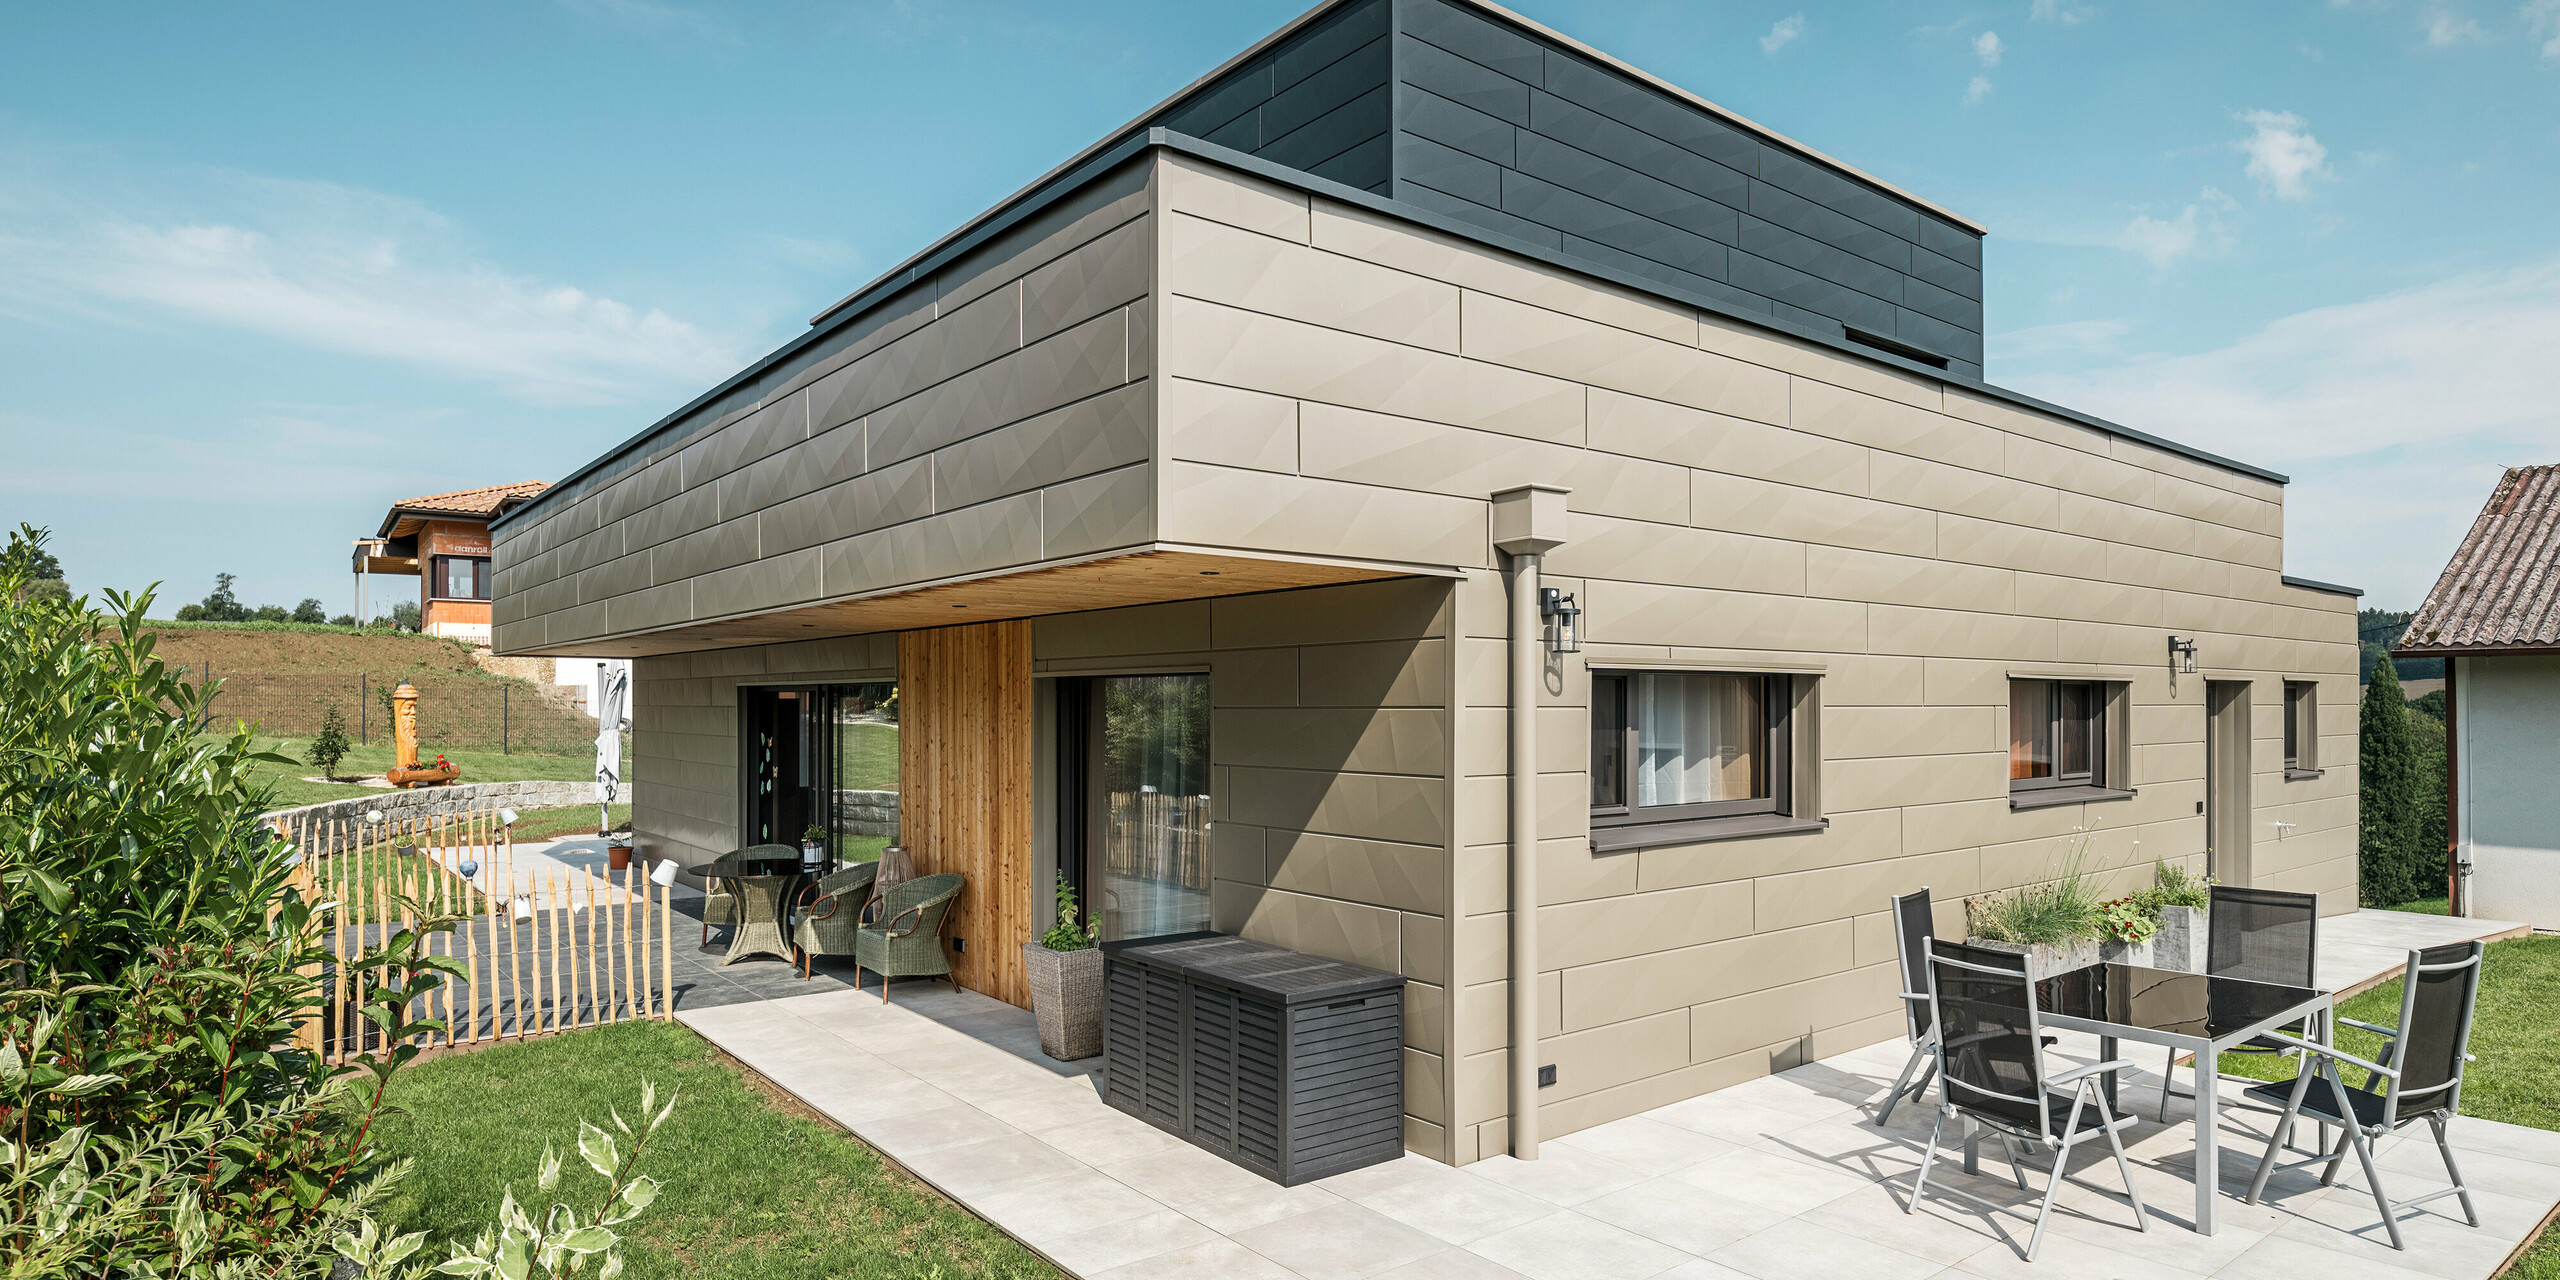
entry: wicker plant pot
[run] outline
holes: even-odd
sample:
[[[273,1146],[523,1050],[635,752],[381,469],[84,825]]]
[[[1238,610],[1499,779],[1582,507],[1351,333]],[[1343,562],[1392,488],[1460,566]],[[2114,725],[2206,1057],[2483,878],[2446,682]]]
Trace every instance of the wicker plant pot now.
[[[2162,907],[2159,918],[2160,928],[2154,940],[2154,968],[2195,973],[2205,972],[2208,940],[2208,913],[2202,909],[2180,906]]]
[[[1064,1062],[1096,1056],[1103,1051],[1104,1001],[1104,954],[1098,946],[1060,953],[1035,941],[1023,944],[1026,970],[1043,1053]]]

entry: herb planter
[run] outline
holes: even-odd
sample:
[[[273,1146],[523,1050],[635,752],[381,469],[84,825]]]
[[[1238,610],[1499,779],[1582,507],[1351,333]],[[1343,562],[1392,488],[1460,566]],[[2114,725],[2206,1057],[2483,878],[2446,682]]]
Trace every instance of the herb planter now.
[[[1988,950],[2026,955],[2030,978],[2040,979],[2101,962],[2100,944],[2094,939],[2074,939],[2058,944],[2025,944],[1969,937],[1966,944]]]
[[[2138,942],[2127,942],[2110,939],[2102,941],[2099,946],[2099,957],[2102,962],[2149,968],[2161,967],[2155,962],[2155,939]]]
[[[1104,953],[1096,946],[1061,953],[1036,941],[1023,944],[1026,969],[1042,1052],[1063,1062],[1096,1056],[1103,1051],[1104,1003]]]
[[[2183,972],[2200,973],[2206,970],[2209,913],[2203,909],[2179,906],[2161,908],[2159,917],[2160,929],[2153,942],[2154,959],[2152,967]]]

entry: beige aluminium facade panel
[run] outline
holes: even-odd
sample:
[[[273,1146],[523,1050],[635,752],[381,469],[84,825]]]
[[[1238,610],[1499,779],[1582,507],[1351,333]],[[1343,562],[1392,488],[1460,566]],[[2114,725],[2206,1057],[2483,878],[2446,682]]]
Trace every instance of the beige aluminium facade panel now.
[[[1550,556],[1548,584],[1578,593],[1587,648],[1553,660],[1540,698],[1541,1060],[1560,1069],[1541,1102],[1550,1136],[1899,1032],[1886,898],[1928,886],[1949,929],[1962,928],[1956,898],[2041,878],[2080,842],[2109,893],[2138,884],[2158,858],[2201,864],[2203,679],[2249,680],[2259,738],[2280,734],[2282,680],[2317,679],[2334,727],[2354,696],[2352,600],[2281,584],[2281,485],[1610,286],[1369,211],[1167,156],[1160,184],[1180,246],[1160,256],[1160,538],[1205,546],[1326,547],[1452,565],[1455,752],[1448,756],[1450,976],[1436,1006],[1452,1115],[1431,1121],[1459,1162],[1503,1151],[1505,1045],[1503,575],[1482,529],[1491,491],[1532,480],[1573,485],[1571,541]],[[1822,832],[1592,854],[1583,797],[1589,661],[1819,672]],[[2134,799],[2017,812],[2007,803],[2007,680],[2020,669],[2128,682]],[[2327,910],[2353,908],[2353,752],[2330,746],[2321,777],[2287,782],[2264,741],[2254,752],[2258,883],[2322,892]],[[1394,860],[1394,887],[1325,874],[1336,890],[1412,904],[1412,867]],[[2164,649],[2170,632],[2197,637],[2205,672],[2170,681]],[[1396,826],[1396,802],[1363,791],[1364,820]],[[1307,783],[1292,802],[1318,813],[1333,788]],[[1380,752],[1381,723],[1333,749]],[[1261,494],[1253,515],[1225,506]]]

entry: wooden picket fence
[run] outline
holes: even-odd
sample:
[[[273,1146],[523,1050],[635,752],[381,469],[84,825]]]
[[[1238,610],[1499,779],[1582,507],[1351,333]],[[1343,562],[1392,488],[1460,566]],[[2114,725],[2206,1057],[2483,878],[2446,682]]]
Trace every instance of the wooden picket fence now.
[[[1111,792],[1108,797],[1109,830],[1104,853],[1105,870],[1112,875],[1163,881],[1205,891],[1210,887],[1208,827],[1211,797],[1148,792]]]
[[[382,1047],[380,1031],[357,1014],[356,993],[367,984],[352,962],[399,930],[416,927],[420,915],[460,917],[452,928],[423,936],[426,953],[455,959],[464,972],[415,998],[409,1017],[441,1019],[444,1029],[412,1038],[421,1048],[464,1046],[613,1023],[672,1017],[673,915],[669,890],[651,882],[641,868],[597,873],[542,857],[520,862],[507,828],[494,807],[408,820],[276,824],[277,832],[303,849],[293,886],[308,900],[328,904],[323,925],[331,958],[320,973],[326,1004],[297,1037],[298,1044],[336,1063]]]

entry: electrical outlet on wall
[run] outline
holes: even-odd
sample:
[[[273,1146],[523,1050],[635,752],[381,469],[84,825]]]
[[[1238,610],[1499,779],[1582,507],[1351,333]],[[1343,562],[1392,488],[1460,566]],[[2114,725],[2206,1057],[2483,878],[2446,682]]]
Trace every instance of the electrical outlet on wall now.
[[[1538,1084],[1541,1088],[1554,1086],[1557,1081],[1557,1067],[1553,1064],[1539,1066],[1538,1073]]]
[[[951,942],[952,948],[955,953],[965,953],[965,939],[957,937],[952,937]]]

